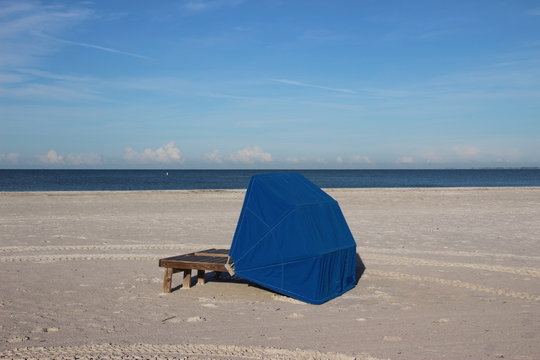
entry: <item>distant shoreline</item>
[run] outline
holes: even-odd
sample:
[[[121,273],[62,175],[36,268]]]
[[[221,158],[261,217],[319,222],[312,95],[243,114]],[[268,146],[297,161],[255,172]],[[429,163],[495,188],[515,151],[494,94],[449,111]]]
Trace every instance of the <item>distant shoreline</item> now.
[[[68,191],[64,190],[54,191],[0,191],[0,196],[10,196],[15,195],[26,196],[52,196],[101,195],[124,194],[129,194],[133,195],[140,194],[148,194],[157,193],[162,194],[166,193],[177,194],[190,194],[237,193],[245,193],[247,189],[179,189],[177,190],[78,190]],[[389,191],[394,192],[405,191],[422,191],[422,192],[451,190],[462,191],[491,191],[514,190],[527,190],[540,191],[540,186],[528,186],[516,187],[509,186],[505,187],[397,187],[383,188],[379,187],[365,188],[321,188],[328,193],[337,192],[354,192]]]
[[[271,172],[280,172],[276,170],[0,170],[0,191],[123,191],[146,190],[165,190],[246,189],[253,175]],[[403,170],[296,170],[321,188],[409,188],[452,187],[531,187],[540,186],[540,169],[521,169],[443,170]],[[293,170],[281,170],[283,172],[289,172]]]
[[[457,170],[461,171],[474,170],[540,170],[540,166],[518,166],[514,167],[457,167],[435,168],[357,168],[343,169],[321,168],[301,168],[297,169],[285,168],[280,169],[280,168],[271,169],[263,168],[245,168],[247,169],[231,168],[216,169],[206,168],[188,168],[184,169],[172,168],[105,168],[101,169],[91,168],[0,168],[0,171],[87,171],[172,171],[258,171],[269,172],[284,171],[288,172],[315,171],[402,171],[434,171]]]

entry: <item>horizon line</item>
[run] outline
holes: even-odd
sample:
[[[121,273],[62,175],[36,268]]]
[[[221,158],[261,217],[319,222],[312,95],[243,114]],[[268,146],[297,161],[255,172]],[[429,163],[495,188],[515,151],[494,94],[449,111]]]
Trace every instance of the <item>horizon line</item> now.
[[[468,167],[426,168],[352,168],[348,169],[336,168],[241,168],[187,168],[183,169],[173,168],[0,168],[0,171],[11,170],[19,171],[20,170],[36,170],[43,171],[47,170],[86,171],[269,171],[273,172],[284,171],[373,171],[416,170],[540,170],[540,166],[528,166],[500,167],[487,166],[485,167]]]

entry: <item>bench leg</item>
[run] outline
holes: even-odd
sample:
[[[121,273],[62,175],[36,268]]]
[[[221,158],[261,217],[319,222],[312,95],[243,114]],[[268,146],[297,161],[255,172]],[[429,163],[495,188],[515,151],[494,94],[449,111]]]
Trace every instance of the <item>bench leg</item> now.
[[[171,268],[165,268],[164,274],[163,291],[165,293],[170,293],[171,291],[172,277],[173,273],[173,269]]]
[[[205,270],[198,270],[197,273],[197,284],[201,284],[204,285],[205,283]]]
[[[187,270],[184,270],[183,279],[183,288],[185,289],[189,289],[191,286],[191,269]]]

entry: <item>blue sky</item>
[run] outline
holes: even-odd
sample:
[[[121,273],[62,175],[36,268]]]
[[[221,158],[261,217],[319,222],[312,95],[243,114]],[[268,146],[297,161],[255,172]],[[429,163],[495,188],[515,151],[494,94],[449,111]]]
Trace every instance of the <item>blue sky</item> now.
[[[344,1],[209,0],[163,1],[0,1],[0,168],[421,168],[504,166],[540,166],[540,1],[506,0],[474,1],[392,1],[370,0]]]

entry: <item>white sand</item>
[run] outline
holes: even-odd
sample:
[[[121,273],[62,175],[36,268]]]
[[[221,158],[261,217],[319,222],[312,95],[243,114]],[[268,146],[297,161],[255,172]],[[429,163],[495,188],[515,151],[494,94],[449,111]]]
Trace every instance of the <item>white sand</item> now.
[[[340,204],[358,244],[358,250],[367,268],[357,287],[341,297],[319,306],[308,305],[238,280],[213,281],[187,289],[178,289],[181,275],[175,275],[172,294],[162,294],[162,269],[156,265],[159,258],[211,247],[229,247],[243,199],[243,191],[84,192],[26,193],[0,193],[0,358],[74,358],[183,359],[388,359],[539,359],[540,348],[540,188],[459,188],[455,189],[361,189],[328,191]]]

